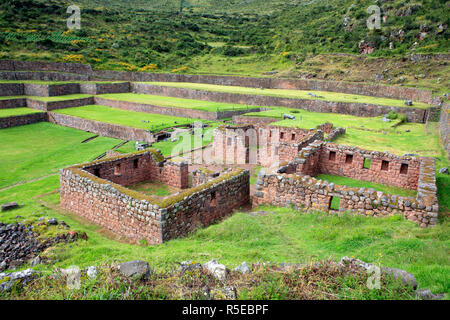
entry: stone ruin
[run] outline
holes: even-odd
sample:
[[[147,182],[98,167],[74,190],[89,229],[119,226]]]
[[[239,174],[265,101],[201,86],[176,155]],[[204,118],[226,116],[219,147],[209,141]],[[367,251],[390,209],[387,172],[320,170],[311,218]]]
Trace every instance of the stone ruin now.
[[[248,170],[237,169],[193,188],[188,188],[189,173],[187,162],[167,162],[158,150],[149,149],[144,151],[73,166],[61,170],[60,178],[61,182],[60,198],[62,207],[112,231],[117,234],[136,242],[144,239],[151,244],[157,244],[186,235],[200,227],[206,227],[228,215],[236,208],[248,203],[250,195],[249,174]],[[145,181],[156,181],[165,185],[180,189],[180,191],[162,199],[133,190],[125,187]]]

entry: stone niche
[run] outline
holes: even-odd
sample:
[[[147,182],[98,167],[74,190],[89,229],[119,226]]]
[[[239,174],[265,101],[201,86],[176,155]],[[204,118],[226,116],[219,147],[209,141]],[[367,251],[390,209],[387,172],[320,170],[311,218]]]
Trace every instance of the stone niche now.
[[[61,206],[66,209],[112,231],[118,235],[136,242],[144,239],[151,244],[159,244],[172,239],[184,236],[200,227],[205,227],[232,213],[233,209],[246,204],[249,200],[250,194],[249,174],[248,170],[239,169],[199,185],[188,190],[188,164],[183,162],[167,162],[158,150],[149,149],[144,151],[73,166],[61,170]],[[147,181],[152,181],[177,189],[177,192],[162,198],[126,187]]]

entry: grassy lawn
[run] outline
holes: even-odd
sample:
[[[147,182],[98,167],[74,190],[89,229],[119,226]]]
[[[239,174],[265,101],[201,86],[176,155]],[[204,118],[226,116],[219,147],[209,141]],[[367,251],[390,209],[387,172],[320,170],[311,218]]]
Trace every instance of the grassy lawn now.
[[[97,156],[121,142],[120,140],[103,137],[99,137],[86,143],[80,143],[94,134],[74,129],[59,126],[45,122],[35,124],[4,129],[0,130],[0,140],[2,143],[2,148],[0,160],[0,188],[6,187],[13,184],[41,177],[50,174],[57,174],[59,169],[72,164],[93,160]]]
[[[138,191],[147,195],[151,195],[159,197],[165,197],[180,191],[180,189],[177,189],[166,185],[160,182],[142,182],[131,186],[127,186],[127,188]]]
[[[80,99],[93,97],[93,95],[85,94],[70,94],[72,95],[67,95],[48,97],[30,96],[26,97],[35,100],[37,100],[47,102],[51,102],[62,101]]]
[[[199,100],[178,98],[162,96],[144,94],[122,93],[117,94],[105,94],[97,96],[100,98],[117,100],[124,101],[161,106],[192,109],[200,110],[210,112],[233,110],[241,110],[251,108],[257,108],[254,106],[250,106],[236,104],[213,102]]]
[[[170,116],[158,114],[152,114],[140,112],[129,111],[105,106],[95,105],[90,105],[86,106],[57,110],[54,112],[74,116],[85,119],[120,125],[142,129],[155,131],[159,131],[166,128],[174,126],[190,124],[196,122],[207,122],[200,119],[187,118]],[[143,122],[141,120],[150,121],[149,123]]]
[[[372,104],[395,107],[402,107],[409,108],[405,105],[403,100],[367,96],[341,93],[322,91],[296,90],[278,89],[264,89],[233,86],[214,85],[210,84],[194,83],[166,82],[147,82],[150,84],[191,89],[211,91],[240,94],[261,95],[290,98],[327,101],[340,102]],[[424,103],[416,102],[412,107],[419,108],[427,108],[431,106]],[[318,97],[312,97],[307,93],[313,93]]]
[[[353,179],[345,177],[323,174],[321,174],[315,177],[316,179],[325,180],[338,185],[346,185],[350,187],[359,188],[372,188],[378,191],[381,191],[388,194],[394,194],[414,198],[418,195],[416,190],[410,190],[381,184],[363,181]]]
[[[41,111],[33,109],[27,108],[28,107],[24,107],[20,108],[14,108],[0,109],[0,118],[5,117],[16,116],[30,114],[41,112]]]

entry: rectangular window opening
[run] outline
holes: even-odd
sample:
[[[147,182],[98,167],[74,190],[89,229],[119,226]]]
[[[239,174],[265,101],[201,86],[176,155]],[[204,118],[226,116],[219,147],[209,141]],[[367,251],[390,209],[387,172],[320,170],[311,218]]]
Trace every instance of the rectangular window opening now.
[[[336,152],[334,151],[330,151],[329,157],[329,161],[335,161],[336,159]]]
[[[284,132],[281,132],[280,135],[280,139],[284,139]]]
[[[133,165],[134,169],[137,169],[139,165],[139,159],[134,159]]]
[[[295,140],[296,136],[294,132],[292,135],[292,140]]]
[[[100,177],[100,169],[99,168],[95,168],[94,171],[94,175],[98,177]]]
[[[389,169],[389,162],[384,160],[382,160],[381,170],[384,171],[388,171]]]
[[[119,175],[121,174],[120,170],[121,166],[120,164],[117,164],[114,169],[114,173],[115,175]]]
[[[407,174],[408,172],[408,164],[401,164],[400,173],[401,174]]]
[[[351,164],[353,161],[353,155],[349,154],[347,154],[346,157],[345,163],[347,164]]]

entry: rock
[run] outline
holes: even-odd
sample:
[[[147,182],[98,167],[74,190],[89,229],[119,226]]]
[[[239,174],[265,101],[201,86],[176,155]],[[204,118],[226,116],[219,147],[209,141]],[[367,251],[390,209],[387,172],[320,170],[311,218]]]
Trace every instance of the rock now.
[[[22,271],[11,273],[0,273],[0,291],[10,291],[14,284],[18,285],[22,285],[28,282],[35,277],[38,273],[39,272],[34,271],[31,269],[27,269]]]
[[[237,297],[237,292],[235,287],[231,286],[227,286],[222,289],[222,291],[226,298],[230,300],[235,300]]]
[[[192,261],[184,261],[180,264],[182,272],[192,272],[192,271],[201,269],[202,267],[200,263],[195,263]]]
[[[40,256],[37,256],[30,261],[30,266],[33,267],[34,267],[42,263],[42,260]]]
[[[56,218],[53,218],[49,219],[47,223],[49,224],[47,225],[58,225],[58,220]]]
[[[446,167],[442,168],[439,170],[440,175],[441,174],[447,174],[448,176],[449,172],[449,169]]]
[[[6,203],[1,205],[1,211],[3,212],[15,209],[19,207],[19,206],[17,202],[9,202],[11,203]]]
[[[382,120],[384,122],[391,122],[391,120],[385,117],[383,117]]]
[[[135,260],[135,261],[126,262],[119,265],[118,269],[124,276],[129,277],[134,277],[143,278],[148,277],[151,273],[149,265],[147,262],[139,260]]]
[[[394,268],[390,268],[384,267],[383,269],[382,267],[382,272],[392,275],[395,279],[401,279],[404,284],[409,285],[415,290],[415,288],[416,290],[418,285],[414,275],[411,274],[404,270]]]
[[[4,261],[3,260],[0,264],[0,272],[4,271],[4,269],[5,271],[7,267],[7,263]]]
[[[420,289],[416,291],[416,295],[419,299],[424,300],[439,300],[443,298],[445,296],[442,294],[434,294],[428,289]]]
[[[97,276],[97,268],[94,266],[89,266],[87,269],[86,273],[89,278],[91,279],[95,279]]]
[[[414,105],[412,104],[414,103],[410,100],[405,100],[404,104],[405,102],[405,105],[410,106]]]
[[[211,274],[218,279],[222,281],[225,281],[228,273],[226,267],[218,262],[218,261],[214,259],[204,264],[203,267]]]
[[[242,264],[233,269],[234,271],[239,272],[244,274],[248,274],[252,272],[251,271],[249,267],[246,262],[243,262]]]

